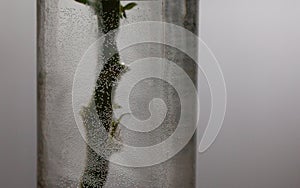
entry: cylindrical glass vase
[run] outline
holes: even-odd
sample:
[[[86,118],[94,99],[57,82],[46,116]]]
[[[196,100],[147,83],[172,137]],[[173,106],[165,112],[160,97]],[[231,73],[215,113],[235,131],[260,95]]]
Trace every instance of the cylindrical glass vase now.
[[[194,132],[197,118],[197,96],[194,91],[197,78],[197,68],[195,62],[197,55],[197,44],[190,41],[187,35],[197,32],[198,12],[198,0],[165,0],[131,1],[107,0],[38,0],[38,146],[38,187],[49,188],[82,187],[141,188],[182,187],[191,188],[195,187],[195,165],[196,145]]]

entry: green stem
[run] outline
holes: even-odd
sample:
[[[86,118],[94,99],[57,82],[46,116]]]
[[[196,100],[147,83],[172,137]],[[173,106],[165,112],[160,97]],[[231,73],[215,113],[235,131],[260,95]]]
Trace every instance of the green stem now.
[[[112,90],[120,75],[125,71],[126,67],[120,63],[120,58],[118,53],[110,54],[112,51],[117,52],[118,51],[115,39],[115,33],[109,33],[109,32],[118,28],[120,23],[120,16],[119,12],[120,2],[119,0],[99,0],[95,2],[95,6],[94,8],[98,18],[99,30],[106,34],[102,50],[105,62],[101,71],[97,79],[93,98],[96,109],[96,112],[100,121],[108,134],[114,135],[110,132],[114,124],[112,104]],[[87,145],[87,157],[86,164],[80,185],[83,188],[94,188],[103,187],[107,178],[109,162]],[[94,131],[92,127],[86,124],[86,128],[88,140],[94,140],[96,139],[89,136],[95,134],[88,134]],[[92,115],[86,114],[82,118],[90,119]],[[91,119],[83,122],[92,123]],[[92,113],[90,110],[85,110],[86,113]],[[114,126],[112,130],[115,130]],[[96,138],[97,140],[102,138]]]

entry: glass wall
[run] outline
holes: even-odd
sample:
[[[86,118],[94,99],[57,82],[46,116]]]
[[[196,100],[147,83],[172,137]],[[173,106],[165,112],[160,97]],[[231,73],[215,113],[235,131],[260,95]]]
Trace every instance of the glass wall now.
[[[174,188],[195,187],[195,165],[196,145],[194,135],[179,151],[177,140],[190,136],[188,131],[196,125],[196,96],[190,90],[187,80],[196,85],[197,69],[192,57],[167,42],[170,38],[184,48],[193,45],[185,40],[184,33],[178,37],[178,31],[173,30],[162,22],[174,24],[197,34],[198,16],[198,0],[166,0],[138,1],[98,0],[94,1],[76,0],[38,0],[38,7],[38,138],[39,151],[38,172],[38,187],[109,187],[114,188],[149,187],[170,187]],[[182,119],[187,122],[179,134],[174,134]],[[163,145],[154,152],[137,153],[144,148],[147,152],[159,145]],[[189,111],[186,115],[181,108],[188,104]],[[192,56],[197,57],[197,46],[193,47]],[[168,146],[162,144],[168,141]]]

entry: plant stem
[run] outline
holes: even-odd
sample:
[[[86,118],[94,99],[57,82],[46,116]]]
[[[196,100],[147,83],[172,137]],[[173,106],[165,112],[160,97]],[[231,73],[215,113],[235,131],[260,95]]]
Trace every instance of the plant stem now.
[[[118,52],[115,37],[116,33],[110,33],[108,32],[118,29],[120,22],[120,16],[119,14],[120,0],[96,0],[94,9],[97,15],[98,21],[99,32],[101,31],[105,34],[105,38],[102,50],[102,53],[104,57],[104,65],[97,79],[93,100],[96,110],[99,119],[108,134],[114,137],[114,132],[111,133],[113,122],[112,95],[112,91],[119,77],[126,69],[126,67],[120,63],[120,58],[118,53],[113,54],[109,54],[113,51]],[[87,157],[85,169],[80,183],[80,187],[85,188],[94,188],[103,187],[107,178],[109,162],[104,158],[93,150],[90,146],[87,146]],[[83,110],[83,116],[86,128],[87,136],[88,140],[96,140],[102,138],[91,138],[96,136],[91,133],[95,131],[89,123],[93,123],[91,114],[92,112],[91,105]],[[113,127],[114,131],[115,127]]]

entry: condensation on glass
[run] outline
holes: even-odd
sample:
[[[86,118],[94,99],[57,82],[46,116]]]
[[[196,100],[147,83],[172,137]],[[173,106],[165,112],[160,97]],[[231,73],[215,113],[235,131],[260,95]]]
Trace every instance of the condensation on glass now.
[[[72,104],[72,90],[74,75],[78,64],[89,46],[95,42],[101,34],[97,18],[90,7],[71,0],[38,0],[38,114],[38,138],[39,151],[38,164],[38,186],[48,188],[78,187],[86,169],[87,159],[92,157],[87,153],[87,145],[80,133],[74,119]],[[103,187],[120,188],[132,187],[155,188],[167,187],[178,188],[195,188],[195,165],[196,145],[194,137],[184,149],[169,160],[153,166],[138,168],[124,167],[111,163],[107,163],[108,169]],[[149,134],[133,132],[126,129],[120,131],[127,144],[141,147],[157,144],[171,135],[176,128],[180,114],[180,100],[175,90],[167,83],[158,79],[147,79],[138,83],[132,90],[130,97],[130,106],[133,113],[137,118],[144,119],[149,116],[148,105],[153,98],[161,98],[167,106],[168,112],[161,126]],[[198,0],[150,0],[148,1],[135,1],[138,5],[127,12],[127,19],[120,19],[120,26],[143,21],[164,21],[182,26],[194,33],[197,33],[198,11]],[[119,51],[121,62],[130,62],[147,57],[162,57],[174,62],[186,71],[195,84],[197,79],[197,70],[194,62],[183,53],[169,46],[158,44],[145,43],[135,45]],[[175,74],[166,67],[162,66],[164,77],[177,78]],[[121,4],[127,4],[133,1],[121,1]],[[151,31],[153,35],[161,32]]]

